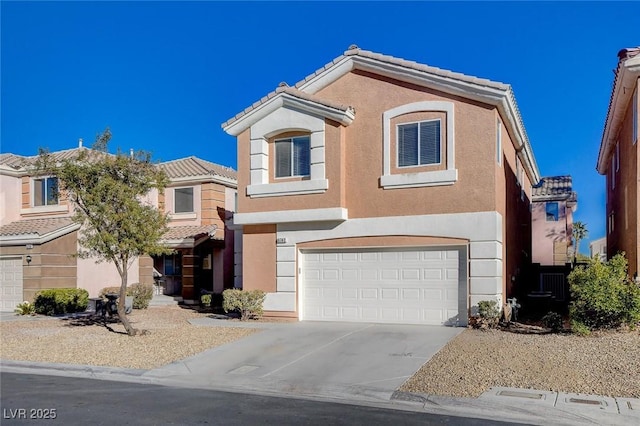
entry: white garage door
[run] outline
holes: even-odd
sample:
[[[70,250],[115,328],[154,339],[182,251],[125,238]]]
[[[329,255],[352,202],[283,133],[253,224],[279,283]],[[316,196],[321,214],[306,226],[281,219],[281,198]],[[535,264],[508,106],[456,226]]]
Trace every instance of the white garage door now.
[[[0,311],[8,312],[13,312],[17,305],[23,301],[23,272],[22,259],[19,257],[15,258],[4,258],[0,259]]]
[[[406,250],[391,249],[317,251],[303,252],[303,273],[301,291],[303,320],[367,322],[440,325],[454,322],[458,312],[459,255],[457,250],[431,250],[426,248]]]

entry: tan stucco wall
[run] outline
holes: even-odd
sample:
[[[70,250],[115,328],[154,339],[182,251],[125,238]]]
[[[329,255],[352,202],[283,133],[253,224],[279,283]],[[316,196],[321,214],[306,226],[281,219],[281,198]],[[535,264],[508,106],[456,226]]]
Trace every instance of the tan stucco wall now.
[[[170,221],[169,226],[200,226],[202,223],[202,184],[185,184],[176,184],[164,189],[164,211],[170,214]],[[182,213],[175,214],[174,211],[175,207],[174,203],[175,197],[174,189],[189,188],[193,188],[193,213]],[[195,212],[195,218],[192,217]]]
[[[97,297],[103,287],[111,287],[115,286],[119,287],[121,284],[121,278],[115,265],[110,262],[95,263],[94,257],[88,259],[78,259],[77,264],[78,276],[77,287],[86,289],[89,293],[90,297]],[[128,270],[128,285],[140,282],[140,272],[138,260],[134,260],[131,266]]]
[[[546,202],[534,202],[532,208],[532,252],[533,250],[532,262],[544,265],[555,265],[554,252],[560,243],[564,244],[566,256],[570,241],[569,224],[571,220],[571,210],[566,207],[566,202],[562,201],[554,201],[558,203],[558,221],[546,221]]]
[[[276,291],[276,225],[261,225],[259,226],[244,226],[243,231],[243,289],[248,290],[259,289],[268,293]]]
[[[225,215],[226,205],[226,198],[225,187],[219,184],[210,182],[202,184],[202,200],[201,205],[202,225],[208,225],[213,224],[217,225],[216,238],[224,238],[224,224],[223,219]],[[218,211],[219,207],[222,211]]]
[[[30,264],[24,263],[23,276],[24,299],[32,301],[36,292],[43,289],[58,288],[75,288],[77,281],[77,259],[69,254],[76,254],[77,232],[73,232],[41,245],[34,245],[33,249],[27,250],[23,247],[3,248],[2,255],[12,250],[17,254],[29,255],[33,258]]]
[[[615,147],[610,155],[607,164],[606,184],[607,198],[606,212],[607,248],[608,258],[619,252],[624,251],[629,262],[629,273],[632,277],[640,271],[640,230],[638,212],[640,208],[640,202],[638,181],[640,177],[640,159],[638,155],[638,147],[640,143],[633,144],[632,135],[632,114],[633,110],[631,102],[628,106],[619,132],[618,141],[620,145],[620,168],[615,174],[615,188],[612,189],[611,174],[611,160]],[[614,212],[615,222],[613,233],[609,233],[609,215]]]

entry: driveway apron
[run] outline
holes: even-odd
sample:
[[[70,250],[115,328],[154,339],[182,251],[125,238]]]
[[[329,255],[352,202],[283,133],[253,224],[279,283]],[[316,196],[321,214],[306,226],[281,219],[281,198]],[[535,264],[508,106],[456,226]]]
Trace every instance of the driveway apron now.
[[[243,391],[292,394],[338,398],[343,397],[388,401],[395,390],[446,344],[450,340],[461,332],[464,328],[414,325],[391,325],[325,322],[296,322],[298,323],[275,324],[262,331],[243,339],[148,372],[144,376],[183,385]]]

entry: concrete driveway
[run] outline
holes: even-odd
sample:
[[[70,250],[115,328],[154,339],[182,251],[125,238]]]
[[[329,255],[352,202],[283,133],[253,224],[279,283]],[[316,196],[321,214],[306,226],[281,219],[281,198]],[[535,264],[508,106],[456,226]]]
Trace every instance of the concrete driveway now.
[[[186,359],[148,372],[143,376],[181,385],[265,393],[279,393],[336,398],[345,397],[368,400],[389,400],[394,391],[410,377],[451,339],[465,329],[459,328],[432,326],[363,324],[323,322],[297,322],[292,323],[269,324],[267,329],[239,341],[216,348]],[[212,325],[227,325],[219,320],[205,319]]]

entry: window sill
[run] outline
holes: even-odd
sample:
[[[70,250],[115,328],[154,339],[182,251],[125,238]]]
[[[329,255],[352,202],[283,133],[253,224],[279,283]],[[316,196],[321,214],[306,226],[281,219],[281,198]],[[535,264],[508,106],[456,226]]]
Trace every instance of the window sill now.
[[[384,175],[380,177],[380,184],[385,189],[406,188],[430,186],[440,186],[453,185],[458,179],[457,169],[450,170],[446,170],[406,174],[388,175]]]
[[[64,213],[68,212],[68,205],[50,205],[48,206],[40,206],[23,209],[20,210],[21,215],[37,214],[48,213]]]
[[[197,219],[197,214],[195,213],[173,213],[169,215],[169,218],[173,220],[190,220]]]
[[[293,181],[267,184],[253,185],[249,185],[247,188],[247,195],[253,198],[266,197],[296,195],[324,193],[328,188],[328,179],[317,179],[315,180]]]

